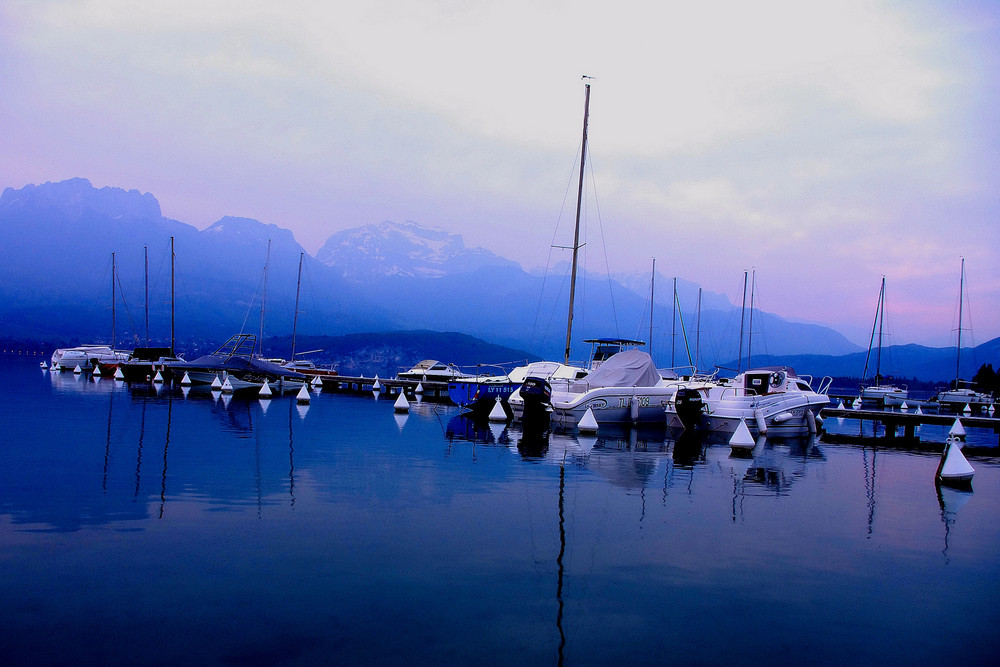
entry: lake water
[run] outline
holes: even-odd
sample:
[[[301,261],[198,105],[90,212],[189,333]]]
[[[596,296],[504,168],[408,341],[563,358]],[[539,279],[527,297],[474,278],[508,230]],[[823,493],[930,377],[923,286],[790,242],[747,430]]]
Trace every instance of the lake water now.
[[[288,397],[269,401],[227,399],[42,372],[34,358],[0,360],[0,660],[7,664],[838,664],[994,664],[1000,644],[1000,466],[995,458],[971,457],[976,473],[971,493],[934,487],[937,454],[807,439],[766,444],[753,459],[732,458],[728,446],[668,437],[662,430],[623,431],[591,439],[562,434],[526,439],[517,429],[469,423],[453,407],[423,403],[404,416],[393,414],[392,400],[317,393],[306,408]]]

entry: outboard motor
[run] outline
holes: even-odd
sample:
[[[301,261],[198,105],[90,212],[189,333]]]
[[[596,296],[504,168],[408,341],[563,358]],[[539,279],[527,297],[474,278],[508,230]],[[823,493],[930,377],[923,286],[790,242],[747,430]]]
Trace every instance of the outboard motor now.
[[[548,428],[550,416],[552,410],[551,401],[552,388],[549,382],[543,378],[530,376],[525,378],[519,392],[523,401],[522,424],[528,428]]]
[[[698,425],[703,410],[704,404],[701,394],[695,389],[682,387],[677,390],[674,400],[678,417],[681,421],[685,429],[693,429]]]

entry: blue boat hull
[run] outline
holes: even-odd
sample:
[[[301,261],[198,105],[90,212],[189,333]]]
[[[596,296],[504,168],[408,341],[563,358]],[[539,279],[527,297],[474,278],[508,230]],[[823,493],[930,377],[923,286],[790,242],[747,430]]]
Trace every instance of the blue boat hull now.
[[[449,397],[452,402],[467,410],[490,412],[495,404],[498,397],[505,403],[507,399],[520,384],[513,382],[493,382],[458,381],[449,383]]]

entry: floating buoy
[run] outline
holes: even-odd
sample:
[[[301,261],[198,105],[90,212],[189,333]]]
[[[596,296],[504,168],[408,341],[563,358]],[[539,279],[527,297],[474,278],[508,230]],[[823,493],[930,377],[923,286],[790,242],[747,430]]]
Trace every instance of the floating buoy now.
[[[82,373],[82,370],[79,364],[75,366],[73,373],[78,375]]]
[[[988,412],[991,416],[993,415],[995,411],[994,404],[990,404],[988,411]]]
[[[304,383],[297,394],[296,399],[299,404],[309,403],[311,399],[311,396],[305,384]]]
[[[957,417],[949,431],[949,436],[952,436],[964,439],[967,434],[963,424]]]
[[[861,403],[860,396],[853,401],[852,405],[853,409],[858,409],[861,407]]]
[[[213,380],[210,387],[214,390],[221,390],[222,386],[222,383],[217,374]]]
[[[922,410],[920,405],[918,405],[915,414],[919,415],[923,415]]]
[[[272,395],[272,391],[267,380],[265,380],[264,383],[259,391],[259,396],[265,398],[270,398]]]
[[[158,369],[157,371],[153,378],[152,382],[157,384],[159,383],[163,383],[164,379],[160,371]]]
[[[41,361],[40,364],[39,363],[41,369],[46,370],[48,369],[48,367],[45,361]]]
[[[841,410],[845,409],[844,403],[842,399],[841,399],[838,404],[837,409]]]
[[[316,375],[311,382],[311,386],[318,390],[322,388],[322,381],[321,377]]]
[[[756,443],[746,423],[745,418],[741,418],[740,423],[729,440],[729,444],[732,449],[740,451],[745,451],[752,450]]]
[[[909,407],[905,400],[903,401],[900,407],[901,411],[908,411]]]
[[[187,371],[186,370],[181,381],[181,385],[184,386],[189,386],[193,383]]]
[[[399,413],[408,412],[409,410],[409,403],[406,398],[404,393],[400,392],[399,396],[394,404],[394,411]]]
[[[971,408],[969,404],[966,404],[964,409],[963,410],[963,414],[968,416],[972,414]]]
[[[221,386],[221,391],[225,394],[230,394],[235,390],[228,376],[228,374],[224,382]]]
[[[968,485],[971,481],[975,471],[961,451],[961,440],[956,436],[950,436],[946,442],[935,478],[943,484],[962,485]]]
[[[415,394],[420,395],[424,393],[424,389],[422,383],[418,381],[418,385],[417,385],[415,390]]]
[[[379,391],[381,388],[381,384],[379,380],[378,375],[375,375],[375,380],[372,386],[372,390],[375,391]]]
[[[99,365],[95,365],[93,372],[93,376],[97,377],[101,377],[102,373]]]
[[[120,366],[118,367],[117,367],[113,377],[114,377],[115,380],[124,380],[125,378],[124,374]]]
[[[584,415],[578,423],[578,430],[583,433],[597,433],[599,426],[591,408],[588,407]]]
[[[501,398],[498,396],[492,409],[488,417],[489,421],[494,422],[505,422],[507,419],[507,415],[501,401]]]

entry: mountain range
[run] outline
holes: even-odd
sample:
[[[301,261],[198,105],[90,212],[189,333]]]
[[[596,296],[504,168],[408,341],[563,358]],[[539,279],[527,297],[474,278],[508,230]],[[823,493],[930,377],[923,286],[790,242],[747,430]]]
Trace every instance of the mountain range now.
[[[178,346],[201,347],[243,330],[275,337],[291,333],[294,318],[300,335],[329,336],[403,330],[427,330],[462,333],[543,358],[563,358],[569,272],[557,266],[546,275],[529,274],[519,264],[482,248],[467,248],[461,236],[410,222],[384,222],[336,232],[313,257],[298,244],[290,230],[248,218],[224,217],[204,230],[164,217],[153,194],[113,187],[96,188],[84,178],[6,189],[0,196],[0,337],[117,341],[121,346],[145,344],[147,311],[152,344],[169,339],[171,300]],[[572,357],[581,361],[589,349],[583,339],[606,336],[646,339],[658,365],[732,365],[747,349],[776,358],[822,353],[822,359],[843,358],[860,375],[865,351],[829,327],[790,321],[759,310],[753,313],[753,337],[740,341],[741,326],[750,320],[724,296],[702,291],[692,282],[677,280],[677,312],[670,278],[657,273],[655,300],[650,313],[650,274],[637,273],[609,277],[582,272],[578,279]],[[900,366],[901,374],[948,379],[955,369],[929,360],[944,355],[916,345]],[[175,252],[174,297],[170,291],[170,239]]]

